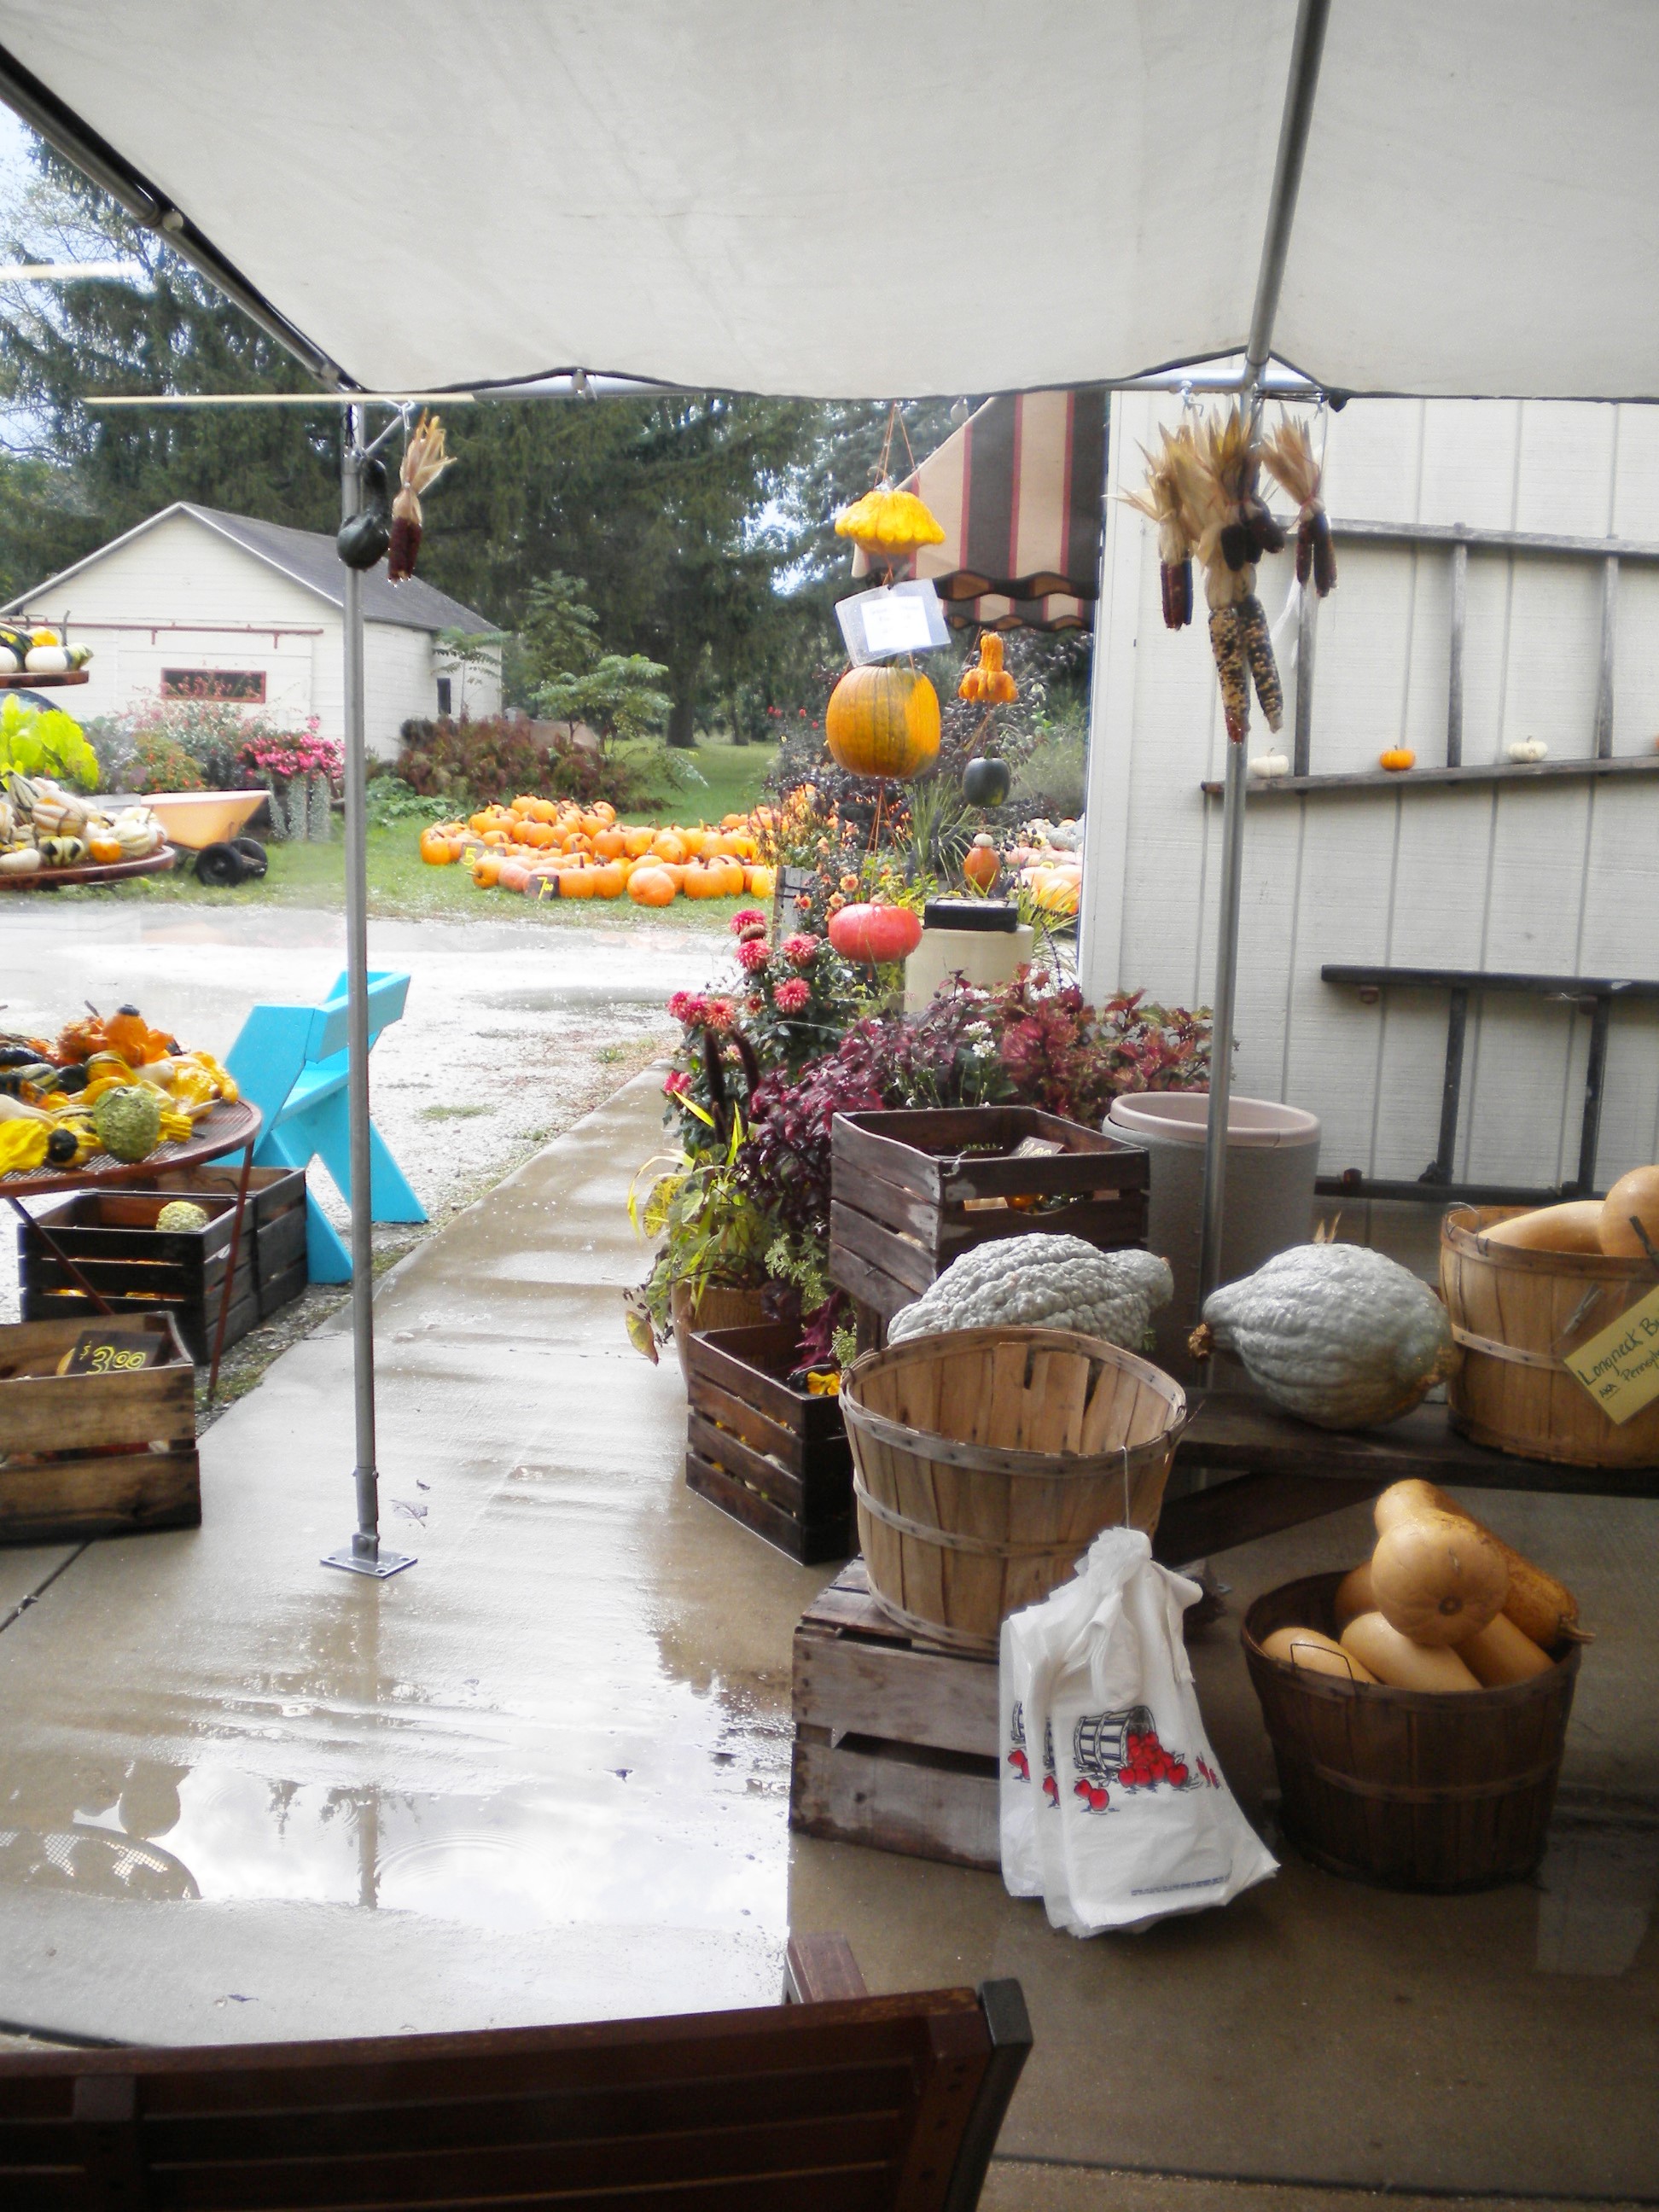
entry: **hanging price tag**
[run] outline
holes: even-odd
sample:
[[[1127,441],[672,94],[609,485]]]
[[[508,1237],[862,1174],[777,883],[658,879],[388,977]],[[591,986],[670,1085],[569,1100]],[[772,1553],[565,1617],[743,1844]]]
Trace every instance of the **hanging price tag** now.
[[[1609,1327],[1577,1350],[1565,1355],[1564,1364],[1616,1425],[1631,1419],[1659,1397],[1659,1289],[1654,1291]]]

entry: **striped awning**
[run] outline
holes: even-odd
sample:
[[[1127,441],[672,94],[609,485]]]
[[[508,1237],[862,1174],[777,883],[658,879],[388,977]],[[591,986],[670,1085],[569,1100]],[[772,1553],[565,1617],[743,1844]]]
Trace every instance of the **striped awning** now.
[[[900,576],[933,579],[953,625],[1057,630],[1091,626],[1097,593],[1106,435],[1106,393],[1099,387],[996,396],[986,403],[902,483],[921,497],[945,530],[945,540],[908,558],[895,572]],[[852,570],[855,578],[869,574],[869,558],[858,550]]]

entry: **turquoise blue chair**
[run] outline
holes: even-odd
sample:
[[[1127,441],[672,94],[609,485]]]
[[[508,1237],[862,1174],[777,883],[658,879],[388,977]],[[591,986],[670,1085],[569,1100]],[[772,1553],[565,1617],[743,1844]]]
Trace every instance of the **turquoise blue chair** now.
[[[253,1007],[225,1062],[245,1098],[259,1109],[264,1121],[253,1164],[306,1170],[313,1158],[319,1158],[343,1198],[355,1204],[350,1179],[347,1085],[347,977],[343,972],[325,1002],[317,1006],[263,1005]],[[428,1218],[377,1130],[371,1125],[370,1218],[378,1223],[423,1223]],[[308,1273],[313,1282],[345,1283],[352,1277],[349,1253],[310,1193],[307,1194]],[[369,1039],[371,1048],[382,1030],[402,1017],[410,978],[404,973],[372,970],[368,977]]]

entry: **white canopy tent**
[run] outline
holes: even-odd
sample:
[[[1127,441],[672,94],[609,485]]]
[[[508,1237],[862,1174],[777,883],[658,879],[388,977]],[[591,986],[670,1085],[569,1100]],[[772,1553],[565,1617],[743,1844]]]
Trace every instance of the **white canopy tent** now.
[[[1659,9],[1632,0],[841,0],[835,8],[779,8],[774,0],[407,0],[392,15],[298,0],[263,10],[210,0],[149,0],[139,19],[112,0],[0,0],[0,96],[280,336],[328,386],[404,392],[621,377],[685,386],[854,398],[1113,382],[1244,351],[1251,389],[1273,352],[1334,392],[1628,398],[1659,398]],[[1243,808],[1241,746],[1231,747],[1205,1243],[1218,1251]],[[376,1528],[368,1209],[356,1217],[359,1531],[346,1564],[385,1572]],[[349,958],[360,1017],[366,955],[360,741],[349,748]],[[354,1032],[353,1121],[368,1141],[367,1030]]]

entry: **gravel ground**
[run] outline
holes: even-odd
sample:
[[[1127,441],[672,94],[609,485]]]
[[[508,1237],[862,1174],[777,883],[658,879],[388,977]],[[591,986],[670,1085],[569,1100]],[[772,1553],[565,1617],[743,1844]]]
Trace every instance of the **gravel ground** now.
[[[678,1033],[663,1009],[670,991],[703,985],[729,955],[709,936],[647,921],[634,930],[531,932],[506,924],[374,921],[370,927],[370,967],[407,970],[412,977],[405,1017],[380,1036],[371,1062],[374,1121],[431,1218],[426,1230],[390,1227],[376,1231],[377,1265],[388,1264],[665,1051]],[[224,1054],[254,1003],[318,1003],[330,992],[344,963],[342,917],[305,908],[270,915],[236,909],[52,907],[44,900],[0,912],[0,1028],[51,1033],[88,1000],[105,1012],[128,1000],[190,1043]],[[274,1354],[334,1309],[340,1293],[316,1286],[226,1364],[225,1395],[249,1386]],[[0,1231],[0,1321],[17,1318],[15,1244]],[[311,1184],[341,1226],[346,1212],[319,1164]]]

